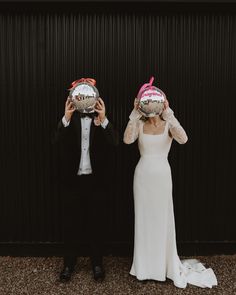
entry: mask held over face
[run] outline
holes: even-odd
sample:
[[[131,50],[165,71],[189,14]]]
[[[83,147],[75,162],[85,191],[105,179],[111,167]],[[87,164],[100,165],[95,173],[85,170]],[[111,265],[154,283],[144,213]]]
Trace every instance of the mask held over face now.
[[[95,86],[97,81],[91,78],[82,78],[73,82],[72,81],[71,87],[69,90],[69,96],[76,110],[82,113],[90,113],[94,112],[94,108],[99,97],[99,93],[97,88]]]
[[[153,117],[161,114],[164,108],[164,102],[166,98],[166,96],[163,91],[156,87],[152,85],[155,77],[151,77],[149,83],[145,83],[140,89],[137,96],[138,102],[138,109],[141,114],[146,117]]]

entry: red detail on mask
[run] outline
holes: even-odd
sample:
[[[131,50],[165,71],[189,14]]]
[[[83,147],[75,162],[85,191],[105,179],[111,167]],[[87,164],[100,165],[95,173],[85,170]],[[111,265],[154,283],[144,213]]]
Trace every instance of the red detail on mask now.
[[[82,83],[85,82],[91,84],[93,86],[97,85],[96,84],[96,80],[92,78],[83,78],[76,80],[72,82],[70,88],[67,90],[70,90],[75,87],[78,83]]]

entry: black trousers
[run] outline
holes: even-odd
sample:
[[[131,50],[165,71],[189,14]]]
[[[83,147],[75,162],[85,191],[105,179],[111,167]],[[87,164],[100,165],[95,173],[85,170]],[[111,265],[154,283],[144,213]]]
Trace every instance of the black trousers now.
[[[105,230],[105,218],[104,214],[105,202],[104,192],[93,174],[90,175],[86,175],[76,176],[70,180],[63,191],[64,209],[64,266],[74,267],[75,265],[79,250],[79,245],[84,245],[88,247],[88,251],[91,258],[92,266],[102,265],[103,245]]]

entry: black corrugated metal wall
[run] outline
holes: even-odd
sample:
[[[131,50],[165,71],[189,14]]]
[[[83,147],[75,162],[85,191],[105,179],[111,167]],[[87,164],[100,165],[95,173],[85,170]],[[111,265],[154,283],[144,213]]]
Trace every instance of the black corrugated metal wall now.
[[[76,7],[71,9],[60,7],[23,10],[19,8],[5,7],[0,14],[0,63],[1,67],[0,90],[0,118],[1,150],[0,155],[1,177],[0,209],[1,245],[20,245],[33,243],[37,245],[44,243],[57,245],[63,242],[61,224],[61,200],[55,178],[56,172],[55,151],[51,143],[51,138],[58,121],[62,117],[68,87],[71,81],[84,76],[96,77],[98,88],[107,105],[108,117],[114,122],[122,137],[135,96],[141,84],[147,81],[152,74],[156,77],[155,83],[165,92],[177,117],[185,128],[190,140],[185,146],[173,145],[170,157],[174,187],[174,200],[178,241],[194,243],[197,250],[199,242],[212,244],[213,250],[217,243],[231,243],[236,241],[235,228],[235,130],[236,32],[236,14],[230,8],[224,12],[198,9],[190,11],[165,7],[142,10],[141,5],[131,12],[116,8],[109,3],[104,9],[92,6]],[[109,212],[109,235],[106,240],[111,252],[122,244],[124,252],[132,245],[133,225],[132,184],[133,169],[138,159],[137,146],[126,146],[121,142],[116,154],[116,167],[111,167],[113,172],[111,198],[103,212]]]

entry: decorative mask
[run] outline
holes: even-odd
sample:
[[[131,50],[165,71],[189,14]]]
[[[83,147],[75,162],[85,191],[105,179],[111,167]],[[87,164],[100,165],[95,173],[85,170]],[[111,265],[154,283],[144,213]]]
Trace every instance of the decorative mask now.
[[[98,101],[99,95],[98,89],[94,86],[96,85],[96,81],[94,79],[90,78],[83,78],[72,82],[69,94],[69,96],[73,104],[76,109],[77,110],[82,113],[89,113],[94,112],[94,109],[97,99]]]
[[[146,117],[153,117],[161,114],[164,108],[164,102],[166,98],[166,96],[163,91],[156,87],[152,85],[153,81],[154,81],[154,77],[151,77],[150,81],[141,87],[137,96],[138,102],[138,109],[141,114]]]

